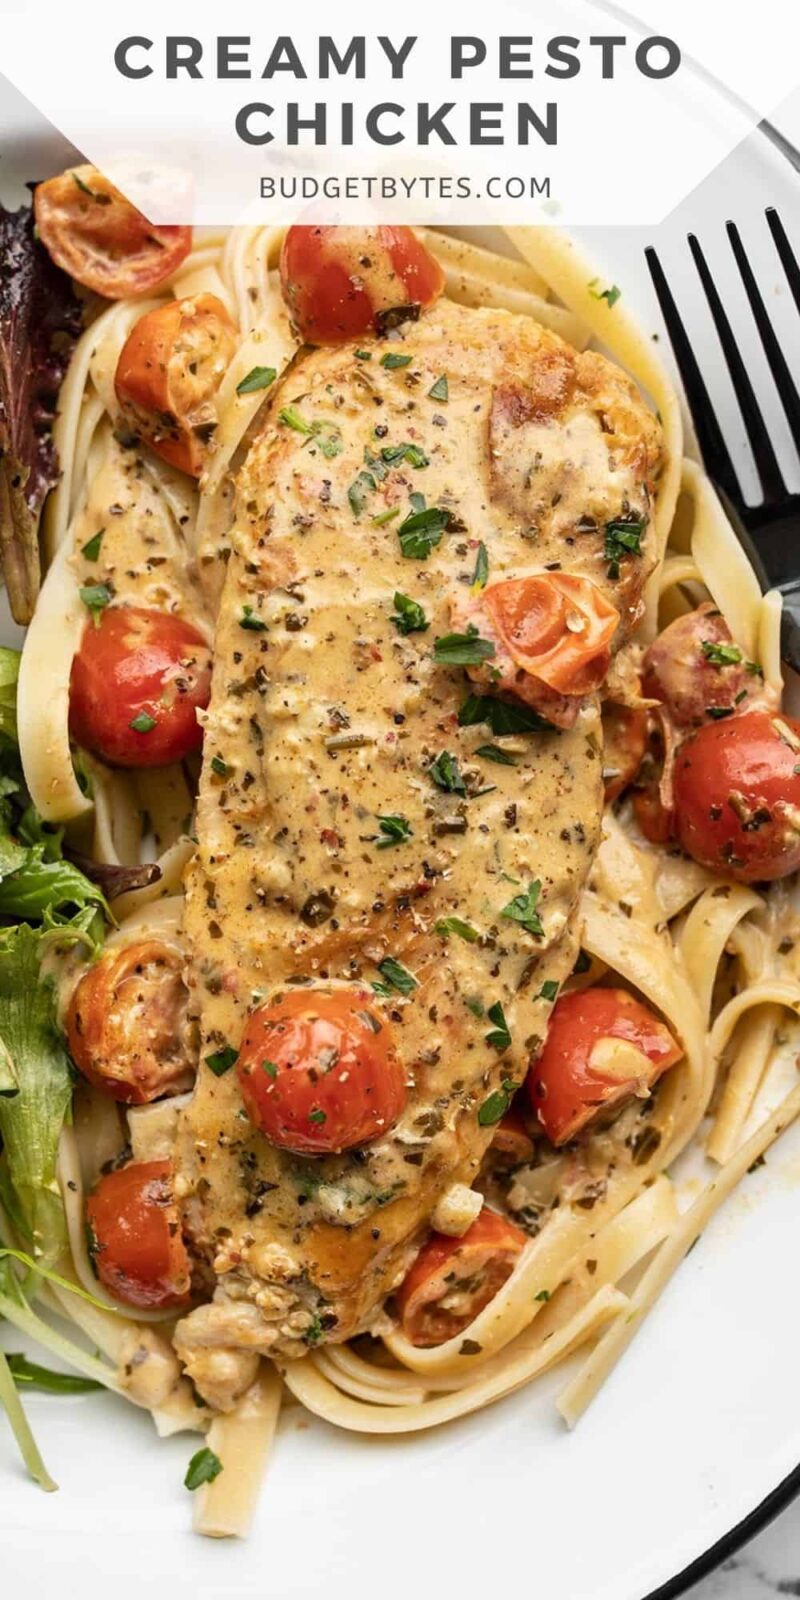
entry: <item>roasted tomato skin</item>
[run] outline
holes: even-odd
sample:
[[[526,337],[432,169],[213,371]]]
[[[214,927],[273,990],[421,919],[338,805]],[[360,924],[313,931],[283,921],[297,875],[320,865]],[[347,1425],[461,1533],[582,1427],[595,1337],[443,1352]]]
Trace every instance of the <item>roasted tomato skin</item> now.
[[[638,825],[645,838],[650,842],[656,844],[667,844],[674,836],[674,811],[664,806],[660,796],[658,784],[654,782],[635,792],[633,796],[633,810]]]
[[[780,714],[756,711],[704,725],[682,745],[677,756],[674,779],[677,834],[683,850],[702,865],[746,883],[777,880],[800,868],[800,722]]]
[[[192,229],[186,226],[153,226],[96,167],[84,164],[37,185],[34,194],[34,213],[39,236],[55,263],[89,290],[112,300],[147,294],[177,270],[192,248]]]
[[[316,227],[297,225],[287,230],[281,252],[280,271],[283,293],[295,327],[304,340],[313,344],[334,344],[385,330],[392,322],[392,313],[402,308],[428,306],[440,296],[445,282],[442,269],[409,227]]]
[[[695,610],[677,618],[656,638],[644,657],[642,687],[645,696],[660,703],[675,729],[684,730],[700,726],[718,710],[749,711],[753,702],[763,697],[763,682],[753,663],[747,663],[743,653],[735,644],[725,619],[710,601]]]
[[[435,1346],[460,1333],[487,1305],[510,1275],[528,1237],[511,1222],[485,1206],[467,1231],[459,1238],[433,1233],[423,1246],[395,1296],[402,1331],[412,1344],[421,1347]],[[449,1308],[441,1304],[446,1297],[454,1302]]]
[[[70,689],[70,732],[76,742],[110,764],[123,767],[157,767],[178,761],[200,746],[203,736],[195,712],[206,707],[210,698],[211,666],[209,647],[194,627],[178,616],[131,606],[112,606],[103,611],[97,624],[87,623],[72,669]],[[144,719],[139,728],[131,726],[139,717]]]
[[[527,1082],[531,1103],[548,1138],[557,1146],[575,1137],[601,1109],[627,1098],[633,1092],[648,1091],[662,1073],[681,1059],[683,1052],[663,1022],[646,1006],[623,990],[594,987],[562,996],[553,1009],[545,1045],[529,1071]],[[604,1051],[604,1041],[619,1040],[633,1047],[639,1057],[630,1076],[617,1071]]]
[[[385,1134],[403,1111],[406,1095],[404,1072],[387,1024],[372,1005],[373,995],[364,989],[292,989],[256,1009],[249,1018],[238,1055],[237,1070],[242,1095],[250,1118],[272,1144],[306,1155],[325,1155],[359,1146]]]
[[[603,705],[602,716],[604,747],[604,779],[606,804],[611,805],[624,791],[637,775],[647,748],[648,736],[648,718],[645,709],[608,701]]]
[[[172,1163],[163,1160],[143,1163],[132,1162],[103,1176],[87,1199],[87,1222],[90,1238],[90,1252],[98,1278],[112,1296],[126,1304],[142,1308],[181,1307],[190,1300],[190,1261],[181,1231],[180,1213],[172,1195]]]
[[[143,315],[133,327],[119,357],[115,378],[115,392],[124,417],[165,461],[194,477],[200,475],[206,463],[217,420],[214,398],[236,348],[237,331],[222,301],[210,293],[194,297],[176,300]]]
[[[192,1074],[186,1048],[186,991],[181,974],[182,965],[178,953],[156,940],[146,940],[107,950],[81,978],[71,996],[66,1017],[66,1034],[71,1058],[84,1077],[111,1097],[126,1104],[142,1104],[190,1087]]]

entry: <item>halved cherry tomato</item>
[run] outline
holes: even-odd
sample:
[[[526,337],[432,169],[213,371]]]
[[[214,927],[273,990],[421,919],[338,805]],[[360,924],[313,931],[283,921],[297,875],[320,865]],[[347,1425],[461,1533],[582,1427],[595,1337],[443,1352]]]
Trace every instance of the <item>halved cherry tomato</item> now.
[[[636,777],[647,747],[648,721],[647,713],[644,709],[606,700],[602,709],[602,720],[604,744],[604,756],[603,769],[606,805],[611,805]]]
[[[113,300],[147,293],[175,272],[192,248],[192,229],[187,226],[155,226],[125,198],[119,190],[92,165],[84,164],[37,185],[34,194],[34,213],[39,236],[55,263],[91,291]]]
[[[666,844],[673,837],[674,827],[674,811],[664,806],[660,795],[658,783],[654,781],[643,788],[635,791],[633,795],[633,808],[637,823],[644,837],[650,842],[656,844]]]
[[[453,625],[457,628],[477,627],[478,633],[496,646],[494,656],[477,667],[467,667],[470,678],[491,683],[496,690],[512,692],[519,698],[535,706],[559,726],[570,726],[576,718],[579,700],[599,687],[606,676],[610,659],[610,645],[621,616],[590,579],[559,572],[542,572],[525,578],[504,580],[457,599],[452,606]]]
[[[632,1095],[647,1095],[660,1075],[682,1058],[683,1052],[666,1026],[642,1003],[623,990],[594,987],[564,995],[554,1007],[544,1048],[531,1067],[527,1080],[531,1103],[551,1143],[561,1145],[574,1137],[592,1120],[601,1107],[610,1108]]]
[[[239,1052],[237,1069],[242,1095],[250,1118],[273,1144],[304,1154],[321,1155],[348,1149],[384,1135],[403,1111],[406,1095],[404,1072],[387,1024],[371,1005],[372,995],[363,989],[298,988],[287,991],[254,1011],[248,1021]]]
[[[527,1240],[525,1233],[509,1221],[485,1206],[465,1234],[459,1238],[433,1233],[421,1250],[396,1294],[397,1308],[403,1332],[412,1344],[423,1347],[437,1346],[462,1332],[494,1297],[510,1275]]]
[[[678,838],[684,850],[700,864],[744,882],[776,880],[800,868],[800,722],[780,714],[755,711],[706,724],[682,745],[676,760],[674,784]]]
[[[103,1176],[87,1200],[87,1221],[90,1237],[90,1252],[98,1278],[114,1297],[127,1304],[139,1307],[179,1307],[190,1299],[191,1262],[182,1236],[180,1214],[172,1193],[172,1165],[167,1160],[140,1163],[132,1162]]]
[[[145,1104],[167,1093],[176,1093],[191,1086],[192,1074],[186,1043],[188,994],[182,979],[181,962],[176,952],[156,940],[146,940],[108,951],[82,976],[71,997],[66,1018],[67,1041],[72,1060],[87,1079],[115,1099],[128,1104]]]
[[[675,729],[698,727],[721,709],[748,711],[764,694],[762,679],[754,663],[747,663],[743,652],[735,644],[725,619],[710,601],[695,610],[677,618],[656,639],[645,654],[643,666],[643,695],[661,702]]]
[[[162,458],[190,475],[199,476],[208,457],[208,448],[217,424],[215,396],[236,348],[237,331],[223,303],[214,294],[206,294],[172,302],[148,313],[135,324],[120,354],[115,377],[115,391],[124,416]]]
[[[445,280],[442,269],[409,227],[314,227],[297,225],[288,230],[281,250],[280,273],[283,291],[295,328],[305,341],[315,344],[335,344],[374,332],[380,333],[404,320],[403,313],[417,316],[419,308],[430,305],[441,294]]]
[[[128,606],[106,608],[97,624],[87,623],[72,669],[70,688],[70,732],[77,743],[113,765],[128,767],[155,767],[180,760],[203,742],[196,711],[209,705],[212,661],[207,645],[195,628],[177,615]]]

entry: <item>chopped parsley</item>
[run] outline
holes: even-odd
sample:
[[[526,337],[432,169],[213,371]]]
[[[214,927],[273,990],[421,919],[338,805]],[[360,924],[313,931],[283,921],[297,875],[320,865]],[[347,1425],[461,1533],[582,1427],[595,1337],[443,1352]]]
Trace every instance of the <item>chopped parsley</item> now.
[[[385,525],[395,519],[399,514],[400,508],[396,506],[377,514],[373,515],[371,519],[374,525],[379,526]]]
[[[73,180],[79,191],[93,199],[97,198],[92,190],[82,179],[77,172],[73,171],[72,175]]]
[[[101,528],[98,532],[87,541],[82,548],[81,553],[87,561],[93,562],[98,559],[105,529]]]
[[[213,1482],[223,1469],[223,1465],[216,1453],[205,1445],[195,1453],[190,1460],[184,1480],[185,1487],[192,1492],[198,1489],[201,1485]]]
[[[130,729],[142,734],[146,734],[152,731],[157,725],[157,719],[147,712],[143,711],[135,716],[128,724]]]
[[[448,379],[446,374],[442,374],[436,380],[428,392],[428,396],[433,399],[440,402],[447,403],[449,399],[449,388]]]
[[[477,627],[470,623],[465,634],[453,633],[437,638],[434,644],[434,659],[439,664],[451,666],[477,665],[494,657],[496,653],[494,642],[480,638]]]
[[[406,367],[412,362],[412,356],[390,351],[385,354],[381,359],[380,365],[387,370],[394,370]]]
[[[266,631],[267,625],[263,620],[254,613],[253,607],[249,604],[244,604],[241,617],[239,620],[239,627],[247,631],[259,632]]]
[[[410,995],[418,986],[418,980],[404,965],[392,957],[387,957],[378,964],[378,970],[389,991],[396,991],[406,996]],[[372,985],[377,993],[387,992],[379,986]]]
[[[216,1077],[221,1077],[234,1066],[238,1058],[238,1051],[231,1046],[226,1045],[206,1056],[205,1062]]]
[[[478,931],[472,926],[456,916],[448,916],[437,921],[434,926],[434,931],[445,938],[451,934],[455,934],[466,942],[473,943],[477,942],[479,935]]]
[[[597,287],[599,279],[595,278],[588,284],[589,292],[596,301],[605,300],[609,308],[613,307],[621,297],[622,291],[616,284],[600,291]]]
[[[398,531],[402,555],[409,559],[427,559],[432,549],[440,543],[442,534],[449,526],[452,520],[452,515],[445,507],[423,507],[414,510],[405,518]]]
[[[229,777],[233,770],[225,760],[219,756],[213,756],[210,763],[212,771],[217,775],[223,778]]]
[[[609,561],[608,576],[616,580],[620,575],[620,562],[627,556],[641,556],[641,540],[647,525],[646,518],[633,518],[613,520],[606,524],[605,531],[604,556]]]
[[[515,766],[515,759],[511,754],[495,744],[489,744],[478,747],[474,752],[476,756],[506,766]]]
[[[407,818],[399,814],[377,815],[381,836],[378,840],[377,849],[385,849],[406,841],[412,837],[413,830]]]
[[[80,598],[91,614],[96,624],[98,623],[100,614],[109,604],[113,597],[113,591],[108,583],[99,583],[80,587],[79,592]]]
[[[423,632],[428,630],[429,622],[422,605],[412,599],[400,591],[396,591],[393,598],[393,602],[395,609],[390,618],[400,634],[407,635],[413,632]]]
[[[488,552],[482,540],[479,544],[474,572],[471,582],[471,587],[474,592],[482,590],[488,582],[489,570]]]
[[[436,785],[444,791],[449,793],[466,794],[466,786],[456,757],[449,751],[443,750],[428,767],[428,774]]]
[[[328,421],[321,421],[314,424],[313,432],[315,444],[326,459],[332,459],[341,454],[344,447],[340,429],[335,423]]]
[[[745,665],[747,673],[751,676],[763,678],[764,674],[763,667],[758,663],[754,661],[747,661]]]
[[[278,1078],[278,1068],[276,1064],[268,1059],[266,1059],[261,1062],[262,1069],[267,1076],[274,1080]]]
[[[535,937],[543,937],[544,930],[536,908],[538,904],[541,891],[541,884],[539,880],[533,880],[527,891],[516,896],[500,911],[502,917],[520,924],[529,933]]]
[[[495,736],[532,732],[554,732],[553,725],[531,708],[517,704],[500,700],[490,696],[470,695],[458,712],[458,724],[463,727],[486,723]]]
[[[371,472],[362,470],[347,491],[349,503],[354,516],[358,517],[364,509],[369,496],[376,488],[375,478]]]
[[[537,997],[550,1002],[554,1001],[557,997],[559,985],[557,981],[553,980],[546,980],[542,985]]]
[[[722,720],[734,715],[734,708],[731,706],[719,706],[715,705],[706,707],[706,714],[714,720]]]
[[[320,1108],[314,1108],[309,1114],[308,1121],[316,1125],[322,1125],[326,1122],[327,1118],[325,1111]]]
[[[277,377],[277,371],[274,367],[254,366],[236,387],[236,394],[244,395],[259,391],[270,387]]]
[[[383,447],[380,453],[383,463],[390,467],[403,462],[417,469],[426,468],[429,464],[429,458],[422,448],[410,442],[402,442],[396,445]]]
[[[541,1289],[534,1297],[534,1301],[542,1303],[547,1303],[551,1297],[550,1291],[546,1289]]]
[[[722,644],[705,639],[702,643],[702,651],[705,659],[715,666],[735,665],[742,662],[742,654],[738,647],[732,644]]]
[[[511,1035],[501,1002],[497,1001],[489,1007],[486,1014],[489,1020],[494,1024],[494,1028],[485,1036],[485,1042],[492,1047],[502,1052],[509,1048],[511,1044]]]
[[[354,352],[355,358],[360,361],[368,361],[372,359],[372,353],[371,351],[359,349]]]
[[[491,1126],[500,1121],[508,1109],[510,1101],[516,1087],[512,1080],[503,1079],[501,1088],[495,1091],[483,1102],[478,1111],[478,1123],[482,1126]]]
[[[278,414],[278,420],[295,431],[308,436],[312,435],[314,430],[312,424],[308,422],[294,405],[290,405],[281,409]]]

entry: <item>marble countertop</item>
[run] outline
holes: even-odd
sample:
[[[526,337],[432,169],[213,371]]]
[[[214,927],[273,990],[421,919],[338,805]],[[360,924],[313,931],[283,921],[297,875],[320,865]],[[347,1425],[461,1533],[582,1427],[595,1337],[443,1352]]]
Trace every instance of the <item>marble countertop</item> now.
[[[714,1573],[686,1592],[689,1600],[774,1600],[778,1597],[800,1597],[800,1500],[796,1500],[780,1517],[738,1554],[727,1561]]]

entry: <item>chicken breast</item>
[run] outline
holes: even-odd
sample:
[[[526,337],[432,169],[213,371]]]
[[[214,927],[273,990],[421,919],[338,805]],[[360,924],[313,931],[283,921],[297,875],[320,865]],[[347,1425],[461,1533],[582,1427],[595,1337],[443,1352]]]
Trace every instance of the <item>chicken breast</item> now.
[[[659,464],[659,428],[627,378],[599,355],[579,355],[526,318],[442,304],[389,339],[309,353],[292,367],[272,399],[265,427],[244,464],[217,634],[212,702],[207,714],[196,857],[187,891],[192,986],[206,1055],[237,1048],[250,1009],[292,984],[361,985],[392,1036],[407,1075],[407,1105],[397,1124],[365,1147],[339,1156],[304,1158],[273,1147],[248,1121],[235,1074],[201,1066],[196,1092],[179,1120],[176,1186],[191,1239],[215,1279],[214,1299],[178,1324],[176,1346],[201,1389],[211,1350],[256,1350],[291,1358],[323,1338],[339,1340],[379,1324],[384,1302],[409,1266],[437,1204],[454,1184],[472,1184],[493,1131],[486,1101],[512,1092],[545,1033],[555,988],[570,974],[579,942],[575,909],[598,842],[602,803],[601,731],[596,696],[577,703],[574,725],[558,732],[538,727],[536,713],[469,683],[462,666],[437,662],[433,648],[472,591],[481,542],[478,586],[555,567],[591,578],[620,612],[617,645],[635,620],[641,586],[653,562],[648,516]],[[607,526],[619,519],[640,523],[639,547],[618,562],[608,555]],[[401,963],[416,984],[403,994],[378,970],[388,957]],[[539,932],[512,910],[538,884]],[[408,836],[386,849],[379,818],[405,818]],[[403,528],[423,499],[444,515]],[[404,631],[409,601],[422,608],[415,631]],[[494,1021],[500,1003],[510,1039],[507,1046]]]

